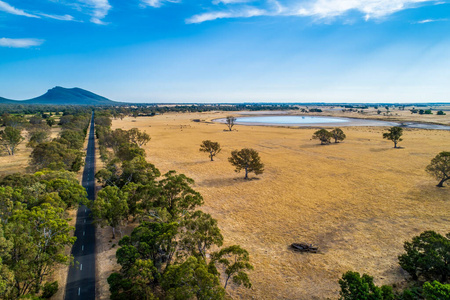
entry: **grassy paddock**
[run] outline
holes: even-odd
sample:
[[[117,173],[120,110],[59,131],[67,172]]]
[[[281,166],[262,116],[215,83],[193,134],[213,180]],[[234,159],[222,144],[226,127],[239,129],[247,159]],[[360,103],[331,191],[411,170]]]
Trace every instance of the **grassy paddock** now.
[[[402,251],[403,242],[425,230],[435,230],[442,233],[449,233],[450,187],[436,188],[437,182],[426,174],[424,168],[439,151],[450,151],[450,131],[405,129],[402,149],[393,149],[393,143],[382,138],[383,127],[342,127],[348,138],[342,143],[323,146],[310,138],[316,129],[306,129],[254,126],[236,126],[234,132],[226,132],[224,124],[196,123],[192,119],[208,120],[224,116],[228,113],[167,114],[154,117],[127,118],[113,121],[113,128],[129,129],[135,127],[148,132],[153,138],[146,147],[148,161],[152,162],[163,172],[174,169],[196,180],[196,188],[204,196],[205,204],[202,209],[218,220],[227,245],[239,244],[250,252],[255,269],[251,274],[253,288],[249,290],[238,288],[229,290],[233,298],[252,299],[321,299],[338,296],[338,278],[347,270],[369,273],[374,276],[377,284],[390,284],[404,280],[405,275],[398,266],[397,257]],[[242,174],[235,173],[227,160],[231,151],[245,147],[255,148],[259,152],[265,167],[265,173],[245,182]],[[207,153],[199,152],[200,142],[207,139],[219,142],[223,151],[210,163]],[[291,251],[288,246],[294,242],[314,243],[320,247],[320,254],[302,254]]]

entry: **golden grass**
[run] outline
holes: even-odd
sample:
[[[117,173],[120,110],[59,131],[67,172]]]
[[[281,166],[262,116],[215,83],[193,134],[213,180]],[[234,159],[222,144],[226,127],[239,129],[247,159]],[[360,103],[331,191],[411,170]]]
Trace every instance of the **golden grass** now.
[[[25,173],[29,164],[30,156],[32,149],[25,146],[29,139],[29,135],[27,131],[23,130],[22,135],[25,139],[18,147],[15,155],[11,156],[4,153],[0,157],[0,177],[11,174],[16,173]],[[55,138],[59,135],[60,129],[59,125],[51,128],[51,137]]]
[[[174,169],[196,180],[195,188],[204,196],[205,204],[202,209],[218,220],[226,245],[239,244],[250,252],[255,269],[251,274],[253,289],[234,288],[228,290],[233,298],[248,299],[313,299],[336,298],[338,291],[338,280],[344,271],[351,270],[372,274],[377,284],[390,284],[403,280],[405,275],[398,266],[397,257],[402,251],[403,242],[425,230],[435,230],[442,233],[449,232],[450,188],[435,188],[436,182],[425,173],[424,168],[439,151],[450,150],[450,131],[405,129],[403,149],[393,149],[393,144],[381,138],[384,127],[343,127],[348,139],[344,143],[321,146],[311,136],[315,130],[256,126],[236,126],[233,132],[224,131],[226,125],[191,122],[192,119],[208,120],[228,115],[222,113],[171,114],[133,119],[115,120],[112,127],[127,129],[135,127],[148,132],[153,139],[146,147],[148,161],[152,162],[163,172]],[[259,152],[265,167],[265,173],[248,181],[243,180],[243,174],[236,174],[227,160],[231,151],[246,147],[254,148]],[[207,139],[219,142],[223,150],[212,163],[206,154],[198,151],[200,143]],[[294,242],[314,243],[320,247],[320,254],[302,254],[291,251],[288,246]]]

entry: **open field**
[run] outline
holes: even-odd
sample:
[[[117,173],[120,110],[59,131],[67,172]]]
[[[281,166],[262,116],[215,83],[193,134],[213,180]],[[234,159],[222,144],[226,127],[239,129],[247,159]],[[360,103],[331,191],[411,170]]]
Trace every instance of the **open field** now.
[[[25,146],[28,142],[29,138],[28,132],[24,129],[21,134],[26,138],[18,147],[16,154],[14,156],[10,156],[5,153],[1,153],[4,155],[0,155],[0,177],[3,176],[19,172],[20,173],[25,173],[28,166],[32,149]],[[51,130],[51,138],[57,138],[61,129],[60,126],[54,126]],[[1,131],[5,128],[0,128]]]
[[[425,230],[435,230],[442,233],[450,232],[450,187],[440,189],[435,187],[437,182],[425,173],[424,168],[438,152],[450,149],[450,132],[412,129],[405,129],[403,149],[393,149],[393,144],[381,138],[383,128],[351,127],[344,128],[347,138],[344,143],[322,146],[310,138],[315,129],[301,129],[255,126],[236,126],[237,131],[225,132],[225,125],[191,122],[192,118],[205,120],[227,116],[224,112],[204,114],[167,114],[154,117],[128,118],[113,121],[113,128],[138,128],[150,134],[153,140],[146,146],[148,160],[153,163],[163,172],[174,169],[196,180],[196,189],[204,195],[205,203],[203,209],[217,219],[225,239],[225,245],[239,244],[250,252],[255,269],[251,274],[253,289],[229,289],[233,298],[252,299],[313,299],[336,298],[338,291],[338,279],[347,269],[374,275],[377,284],[390,284],[404,280],[405,274],[398,266],[397,255],[401,253],[403,242]],[[265,173],[249,181],[243,181],[243,174],[236,174],[227,160],[231,150],[249,147],[258,150],[265,165]],[[210,162],[206,154],[198,151],[201,141],[206,139],[220,142],[223,149],[214,162]],[[291,243],[301,241],[316,244],[321,248],[320,254],[303,254],[291,252],[288,247]]]

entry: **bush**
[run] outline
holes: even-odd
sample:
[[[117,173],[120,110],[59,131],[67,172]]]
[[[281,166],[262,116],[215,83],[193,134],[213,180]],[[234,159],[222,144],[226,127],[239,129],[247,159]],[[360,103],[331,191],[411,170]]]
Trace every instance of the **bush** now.
[[[437,114],[438,115],[446,115],[446,113],[441,110],[442,111],[438,111]]]
[[[55,282],[46,282],[43,288],[42,298],[48,299],[52,297],[58,290],[59,286],[57,281],[53,281]]]

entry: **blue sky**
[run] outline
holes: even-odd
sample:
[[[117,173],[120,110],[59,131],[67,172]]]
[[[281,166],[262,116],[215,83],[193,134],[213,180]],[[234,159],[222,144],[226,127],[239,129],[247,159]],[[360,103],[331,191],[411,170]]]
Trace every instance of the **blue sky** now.
[[[118,101],[137,102],[426,102],[450,102],[450,1],[428,0],[130,0],[0,0],[0,96],[15,99],[25,99],[37,96],[55,86],[80,87]]]

